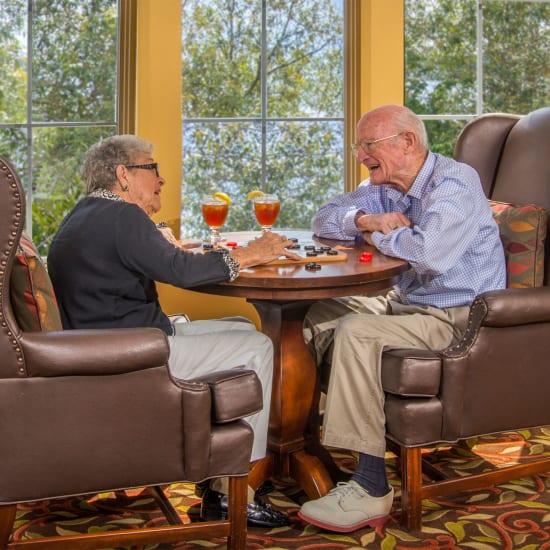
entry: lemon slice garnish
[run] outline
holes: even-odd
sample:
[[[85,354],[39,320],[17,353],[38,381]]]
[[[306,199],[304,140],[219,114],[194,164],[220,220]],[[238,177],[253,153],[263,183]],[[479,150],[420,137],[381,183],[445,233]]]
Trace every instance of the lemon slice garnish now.
[[[213,199],[214,198],[222,201],[229,205],[230,205],[232,201],[231,200],[229,196],[225,193],[221,192],[217,192],[212,195]]]
[[[247,194],[246,198],[249,199],[253,199],[264,195],[266,194],[262,191],[258,189],[255,189]]]

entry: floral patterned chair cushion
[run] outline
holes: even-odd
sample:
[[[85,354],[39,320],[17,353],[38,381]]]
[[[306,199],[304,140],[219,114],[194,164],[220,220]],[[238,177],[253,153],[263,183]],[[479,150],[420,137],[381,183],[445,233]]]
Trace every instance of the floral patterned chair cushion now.
[[[26,332],[37,331],[47,331],[62,330],[62,324],[53,288],[45,266],[34,244],[28,235],[23,231],[18,247],[10,280],[10,297],[15,316],[21,329]]]
[[[542,207],[534,205],[525,205],[519,206],[493,201],[489,201],[496,221],[499,226],[500,233],[506,257],[508,286],[510,288],[539,287],[543,285],[544,271],[544,251],[547,228],[547,211]]]

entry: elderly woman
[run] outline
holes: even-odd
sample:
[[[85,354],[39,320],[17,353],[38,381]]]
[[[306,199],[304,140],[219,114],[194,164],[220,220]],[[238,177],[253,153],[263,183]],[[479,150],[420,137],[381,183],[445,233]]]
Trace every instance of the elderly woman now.
[[[48,265],[65,329],[140,327],[158,327],[167,333],[170,346],[169,370],[176,379],[187,379],[219,370],[244,366],[256,372],[263,386],[263,410],[247,419],[255,432],[251,461],[257,461],[265,456],[272,382],[273,350],[271,341],[245,319],[207,320],[188,322],[174,322],[161,310],[154,281],[171,284],[182,288],[235,279],[241,269],[270,261],[283,255],[296,258],[284,248],[292,243],[282,236],[268,232],[245,247],[233,250],[217,249],[205,254],[195,254],[175,246],[166,239],[149,217],[161,209],[161,191],[165,182],[152,155],[153,145],[133,135],[118,135],[103,140],[91,147],[86,155],[83,173],[87,194],[66,217],[53,240],[48,257]],[[272,527],[287,523],[287,517],[265,505],[251,502],[247,514],[251,523]],[[206,496],[223,507],[222,497],[210,489]]]

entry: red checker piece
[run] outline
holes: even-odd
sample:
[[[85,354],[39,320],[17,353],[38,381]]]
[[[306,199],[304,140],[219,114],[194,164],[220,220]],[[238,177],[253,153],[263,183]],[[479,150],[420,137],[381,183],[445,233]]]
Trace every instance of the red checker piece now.
[[[369,252],[362,252],[359,258],[359,262],[363,262],[364,263],[372,261],[373,254]]]

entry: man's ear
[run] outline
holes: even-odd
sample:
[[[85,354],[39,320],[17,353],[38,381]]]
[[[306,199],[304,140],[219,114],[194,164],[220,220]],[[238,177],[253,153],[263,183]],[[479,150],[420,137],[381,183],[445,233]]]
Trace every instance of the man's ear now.
[[[403,136],[402,136],[405,144],[406,150],[407,154],[408,153],[415,150],[418,144],[418,138],[414,132],[410,131],[405,131],[407,132],[403,132]]]

